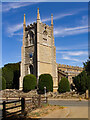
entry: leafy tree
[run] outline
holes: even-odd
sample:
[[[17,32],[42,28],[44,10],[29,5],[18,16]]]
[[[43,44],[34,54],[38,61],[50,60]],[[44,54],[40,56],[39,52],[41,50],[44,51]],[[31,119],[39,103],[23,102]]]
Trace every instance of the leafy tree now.
[[[44,93],[44,87],[46,87],[46,92],[51,91],[53,91],[53,80],[51,75],[49,74],[41,74],[39,77],[39,81],[38,85],[39,91],[40,93]]]
[[[20,74],[20,70],[14,70],[13,83],[13,88],[18,89],[19,89],[19,80]]]
[[[26,92],[27,92],[36,88],[37,84],[37,82],[36,78],[33,74],[29,74],[25,76],[23,80],[23,91]]]
[[[84,69],[89,77],[90,75],[90,59],[88,60],[86,61],[88,62],[83,63],[84,67]]]
[[[13,80],[13,73],[12,69],[8,68],[10,67],[5,67],[3,68],[2,69],[2,75],[6,80],[6,87],[7,89],[11,89],[12,88]]]
[[[78,92],[83,93],[88,89],[89,85],[90,85],[88,75],[87,77],[86,71],[82,71],[78,76],[74,77],[73,81],[75,85],[75,87],[76,87]]]
[[[90,92],[90,55],[89,58],[87,61],[88,62],[83,63],[84,65],[84,70],[86,71],[87,77],[86,85],[88,90],[89,90],[89,94]]]
[[[70,87],[68,79],[63,77],[60,81],[59,83],[58,90],[59,93],[69,92],[70,91]]]
[[[6,81],[4,77],[0,76],[0,84],[1,82],[0,86],[0,90],[2,90],[6,89]]]
[[[89,91],[89,95],[90,93],[90,76],[88,76],[87,79],[87,88]]]
[[[18,90],[19,86],[19,82],[20,70],[20,63],[11,63],[4,65],[4,67],[2,69],[2,76],[5,78],[6,82],[6,88],[10,89],[13,88],[17,88]],[[16,73],[16,71],[17,71],[17,72]]]
[[[2,77],[2,90],[6,89],[6,81],[4,77]]]

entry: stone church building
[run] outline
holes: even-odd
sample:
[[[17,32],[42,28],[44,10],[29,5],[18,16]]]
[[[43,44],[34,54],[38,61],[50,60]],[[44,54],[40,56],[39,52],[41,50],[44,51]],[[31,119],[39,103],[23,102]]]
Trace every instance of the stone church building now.
[[[37,14],[37,21],[34,23],[26,26],[25,15],[24,13],[23,33],[23,44],[21,50],[21,57],[22,55],[21,62],[21,73],[19,85],[19,89],[22,90],[23,86],[23,77],[28,74],[33,74],[35,75],[37,79],[37,83],[38,83],[38,79],[41,74],[48,73],[52,75],[53,79],[53,91],[57,91],[59,81],[60,81],[62,77],[67,77],[69,80],[71,84],[72,82],[72,77],[73,77],[79,74],[83,69],[84,68],[70,66],[66,65],[61,65],[56,63],[56,48],[54,42],[53,25],[53,15],[51,15],[51,26],[49,26],[41,22],[40,17],[39,9],[38,7]]]

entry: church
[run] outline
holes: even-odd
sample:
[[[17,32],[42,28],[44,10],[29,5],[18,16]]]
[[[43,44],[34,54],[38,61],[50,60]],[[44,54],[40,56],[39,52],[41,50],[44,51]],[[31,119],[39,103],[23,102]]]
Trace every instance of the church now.
[[[41,74],[46,74],[44,73],[51,74],[53,78],[53,91],[56,92],[58,88],[58,84],[62,77],[67,77],[71,85],[72,81],[72,78],[79,74],[81,71],[82,73],[83,68],[79,67],[75,66],[77,67],[67,65],[63,65],[59,64],[59,66],[56,62],[56,48],[54,42],[53,24],[53,15],[51,15],[51,26],[49,26],[41,22],[40,18],[39,7],[37,10],[37,21],[32,24],[26,26],[25,13],[24,15],[23,32],[23,44],[21,50],[21,69],[20,67],[21,74],[19,84],[19,89],[22,90],[23,88],[23,77],[28,74],[32,74],[36,76],[37,80],[37,85],[38,83],[38,79]]]

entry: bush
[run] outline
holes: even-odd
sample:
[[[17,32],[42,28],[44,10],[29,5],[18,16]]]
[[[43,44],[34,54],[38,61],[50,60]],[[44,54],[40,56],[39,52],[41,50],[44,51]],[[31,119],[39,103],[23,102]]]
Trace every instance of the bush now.
[[[26,92],[27,92],[36,88],[37,84],[37,82],[36,78],[33,74],[30,74],[26,75],[23,79],[23,91]]]
[[[20,69],[20,63],[11,63],[4,65],[4,67],[2,69],[2,76],[5,78],[6,82],[6,88],[9,89],[15,88],[19,88],[19,83]],[[16,71],[17,71],[17,72],[16,73]]]
[[[51,75],[49,74],[41,74],[39,77],[39,83],[38,84],[39,92],[44,93],[44,87],[46,87],[46,92],[53,91],[53,80]]]
[[[6,81],[4,77],[2,77],[2,90],[6,89]]]
[[[6,89],[6,81],[4,77],[0,76],[0,84],[1,82],[0,90],[2,90]]]
[[[13,79],[13,72],[10,68],[6,67],[2,68],[2,76],[5,78],[6,82],[6,88],[8,89],[12,89]]]
[[[73,81],[75,85],[75,87],[76,87],[78,92],[81,93],[86,93],[84,92],[88,89],[90,89],[90,77],[88,76],[87,75],[86,71],[82,71],[78,76],[74,77]]]
[[[69,82],[67,78],[62,78],[59,83],[58,90],[59,93],[69,92],[70,91],[70,87]]]

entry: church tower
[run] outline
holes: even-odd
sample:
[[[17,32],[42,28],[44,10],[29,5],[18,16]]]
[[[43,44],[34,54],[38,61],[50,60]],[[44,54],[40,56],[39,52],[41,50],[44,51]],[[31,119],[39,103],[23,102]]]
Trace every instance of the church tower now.
[[[41,22],[40,17],[39,9],[38,7],[37,14],[37,22],[26,26],[25,18],[25,14],[24,16],[23,31],[23,40],[22,53],[21,68],[20,85],[19,84],[21,91],[23,87],[23,77],[28,74],[34,74],[37,78],[37,82],[38,84],[38,79],[41,74],[46,74],[44,73],[51,74],[53,78],[53,88],[54,92],[57,91],[58,83],[57,73],[56,56],[56,48],[54,44],[53,26],[53,15],[51,15],[51,26],[49,26]]]

